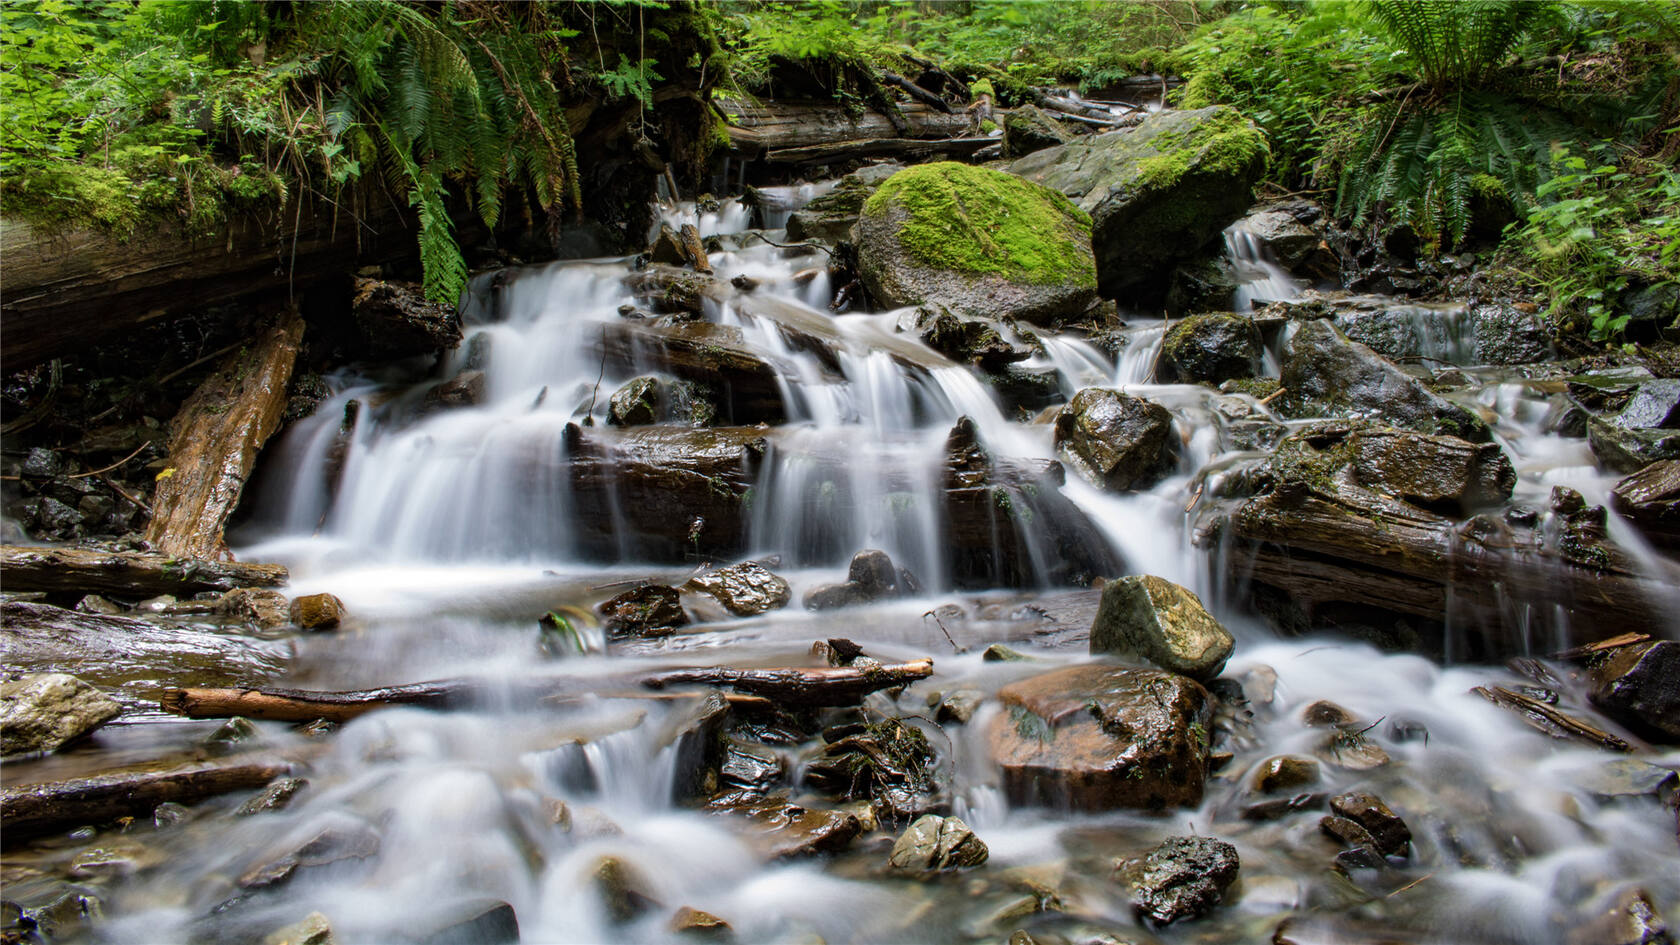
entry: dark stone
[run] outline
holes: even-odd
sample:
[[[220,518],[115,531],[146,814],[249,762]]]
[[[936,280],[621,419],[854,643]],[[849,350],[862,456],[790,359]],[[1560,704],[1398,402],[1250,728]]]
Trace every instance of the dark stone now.
[[[1009,110],[1003,117],[1003,153],[1006,158],[1018,158],[1034,152],[1066,143],[1070,139],[1058,121],[1049,114],[1030,104]]]
[[[1535,363],[1547,360],[1553,354],[1550,336],[1540,318],[1533,312],[1521,310],[1509,303],[1488,303],[1473,307],[1469,313],[1472,318],[1476,361],[1485,364],[1510,365]]]
[[[901,165],[891,163],[865,167],[842,177],[831,191],[813,199],[804,207],[791,213],[785,226],[788,240],[799,241],[814,239],[834,243],[849,239],[852,226],[858,221],[864,203],[883,181],[902,169]]]
[[[1636,888],[1628,888],[1615,895],[1599,914],[1571,931],[1566,945],[1674,945],[1666,925],[1646,891]]]
[[[1205,689],[1188,678],[1156,671],[1087,664],[1054,671],[1005,686],[997,695],[1004,708],[990,730],[992,756],[1002,768],[1004,790],[1013,802],[1079,810],[1192,806],[1200,803],[1206,771],[1209,700]]]
[[[1615,649],[1591,670],[1594,683],[1591,700],[1601,709],[1647,739],[1664,743],[1680,743],[1680,642],[1659,640]]]
[[[1228,842],[1206,837],[1173,837],[1166,840],[1145,856],[1141,862],[1124,869],[1133,897],[1134,910],[1140,918],[1159,926],[1206,915],[1219,904],[1225,891],[1235,880],[1241,863],[1236,848]]]
[[[1310,226],[1318,217],[1315,207],[1303,213],[1297,208],[1274,205],[1249,214],[1232,225],[1231,229],[1247,232],[1273,255],[1282,266],[1292,271],[1300,267],[1318,250],[1322,237]]]
[[[739,616],[753,616],[786,606],[791,598],[791,589],[787,582],[756,562],[744,562],[708,571],[691,579],[684,587],[708,594],[716,599],[732,614]]]
[[[334,595],[325,593],[297,597],[292,601],[289,612],[291,621],[302,629],[312,631],[330,630],[339,627],[346,615],[345,607],[342,601]]]
[[[1620,481],[1612,491],[1610,505],[1613,510],[1627,519],[1656,545],[1671,548],[1680,547],[1680,461],[1668,460],[1653,463]]]
[[[1031,369],[1010,365],[999,370],[982,373],[981,379],[995,394],[1006,417],[1012,411],[1024,411],[1030,415],[1064,401],[1060,380],[1060,373],[1054,368]]]
[[[1501,447],[1494,443],[1473,444],[1454,437],[1426,435],[1405,430],[1356,430],[1348,439],[1353,475],[1362,484],[1429,509],[1449,511],[1461,515],[1482,507],[1501,503],[1510,497],[1517,478],[1514,468]]]
[[[405,358],[435,353],[454,348],[462,338],[461,324],[454,306],[427,300],[420,285],[357,277],[352,300],[352,315],[356,330],[357,356],[381,360]]]
[[[434,387],[426,393],[423,405],[425,411],[473,406],[481,402],[485,392],[485,376],[483,371],[469,370],[462,372],[455,377]]]
[[[631,426],[654,424],[661,418],[660,385],[656,378],[643,376],[627,382],[610,396],[607,422],[612,425]]]
[[[1410,831],[1405,822],[1377,797],[1368,792],[1348,792],[1330,799],[1330,807],[1335,814],[1357,823],[1369,832],[1375,843],[1375,847],[1381,854],[1393,856],[1404,856],[1412,838]]]
[[[677,266],[687,265],[690,261],[683,241],[677,231],[668,224],[661,223],[660,230],[648,252],[648,262]]]
[[[1629,429],[1595,417],[1587,420],[1587,434],[1593,454],[1604,467],[1619,473],[1634,473],[1653,462],[1668,460],[1680,460],[1680,432],[1667,431],[1660,428],[1643,428]]]
[[[848,569],[848,581],[859,586],[865,594],[875,597],[895,592],[897,585],[897,572],[886,552],[878,550],[864,550],[853,556]]]
[[[1059,457],[1086,480],[1111,492],[1148,487],[1168,473],[1176,457],[1171,413],[1158,404],[1112,390],[1091,388],[1079,391],[1057,417],[1055,425],[1055,446]]]
[[[1625,429],[1648,429],[1652,428],[1673,429],[1680,428],[1680,379],[1654,379],[1641,384],[1622,410],[1610,421]]]
[[[1260,334],[1251,318],[1227,313],[1210,313],[1188,317],[1168,330],[1163,341],[1161,365],[1162,379],[1218,384],[1227,380],[1253,377],[1263,349]]]
[[[294,796],[309,784],[308,780],[288,777],[275,780],[253,797],[244,802],[235,812],[236,816],[250,816],[262,813],[281,810],[288,806]]]
[[[674,628],[688,624],[689,620],[681,605],[679,591],[675,588],[663,585],[647,584],[618,595],[599,605],[598,612],[603,616],[603,624],[609,633],[616,636],[667,636]]]
[[[1310,321],[1299,324],[1285,351],[1280,381],[1296,404],[1311,404],[1349,413],[1374,413],[1400,427],[1427,433],[1442,433],[1474,442],[1487,442],[1491,435],[1485,423],[1461,407],[1430,391],[1425,385],[1362,344],[1349,340],[1328,321]]]
[[[18,473],[26,480],[46,481],[60,475],[65,471],[64,461],[57,452],[40,447],[35,447],[30,449]]]
[[[1296,756],[1276,756],[1263,762],[1250,779],[1252,789],[1261,793],[1274,793],[1298,788],[1319,781],[1319,763],[1313,759]]]
[[[955,361],[976,364],[987,370],[1000,370],[1010,363],[1029,359],[1033,352],[1007,343],[993,326],[980,319],[959,317],[941,305],[931,305],[918,310],[916,326],[924,343]]]
[[[1222,255],[1183,263],[1175,268],[1170,276],[1163,306],[1168,314],[1174,316],[1223,310],[1230,307],[1234,295],[1240,285],[1238,274],[1227,258]]]

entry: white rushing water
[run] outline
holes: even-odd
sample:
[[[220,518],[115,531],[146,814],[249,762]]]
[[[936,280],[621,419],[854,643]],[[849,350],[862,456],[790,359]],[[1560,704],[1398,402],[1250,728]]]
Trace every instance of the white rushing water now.
[[[733,330],[773,368],[789,419],[769,428],[744,526],[747,557],[778,557],[796,592],[840,578],[853,551],[881,547],[921,581],[921,596],[823,615],[790,609],[605,654],[588,608],[626,582],[653,577],[679,584],[699,561],[658,564],[581,543],[582,519],[602,520],[620,549],[632,547],[623,510],[584,508],[573,488],[569,423],[609,442],[626,434],[605,426],[611,392],[662,365],[651,354],[607,359],[597,341],[630,304],[626,259],[560,263],[475,279],[460,347],[437,364],[331,377],[334,394],[277,445],[241,556],[290,564],[296,592],[333,591],[358,620],[347,632],[303,641],[292,684],[329,690],[455,676],[550,679],[576,697],[536,709],[392,710],[358,718],[311,754],[308,789],[285,811],[241,819],[202,817],[154,840],[167,861],[110,888],[99,938],[114,942],[255,940],[316,910],[329,917],[338,944],[423,940],[481,897],[512,905],[524,942],[672,941],[671,914],[684,905],[727,918],[738,941],[888,942],[999,941],[1032,922],[1074,941],[1267,941],[1282,915],[1297,913],[1298,941],[1555,942],[1583,914],[1633,884],[1672,908],[1680,899],[1673,813],[1645,800],[1610,801],[1581,787],[1581,770],[1602,768],[1611,756],[1550,741],[1470,692],[1499,670],[1444,666],[1341,639],[1279,639],[1224,598],[1221,561],[1190,539],[1222,471],[1245,455],[1221,444],[1233,416],[1270,417],[1251,397],[1153,381],[1163,325],[1140,320],[1116,361],[1079,336],[1036,330],[1043,346],[1023,368],[1053,370],[1064,396],[1086,386],[1114,386],[1166,405],[1182,435],[1179,469],[1148,490],[1115,496],[1070,477],[1061,490],[1133,572],[1154,573],[1196,589],[1239,636],[1228,677],[1242,681],[1255,718],[1235,737],[1243,749],[1197,810],[1076,816],[1008,805],[987,757],[985,731],[999,711],[991,699],[969,725],[945,725],[934,744],[954,778],[951,801],[992,849],[985,872],[936,884],[886,876],[879,843],[827,862],[769,860],[740,821],[702,814],[673,800],[686,702],[620,698],[626,672],[673,664],[785,665],[805,662],[811,640],[845,635],[882,660],[935,655],[938,674],[891,703],[877,694],[872,713],[920,712],[928,692],[970,688],[989,695],[1005,683],[1086,658],[1083,644],[1037,646],[1029,608],[1058,556],[1033,527],[1020,527],[1033,577],[1026,591],[959,592],[939,515],[947,432],[968,416],[995,457],[1052,459],[1051,427],[1018,422],[983,382],[896,328],[899,313],[829,315],[826,263],[743,237],[746,210],[729,200],[710,213],[674,204],[661,217],[731,238],[711,258],[719,276],[756,279],[753,306],[707,302],[709,320]],[[1413,866],[1374,894],[1326,870],[1335,850],[1316,835],[1316,815],[1263,823],[1242,819],[1247,769],[1272,754],[1321,754],[1324,731],[1303,724],[1301,709],[1325,698],[1365,719],[1393,762],[1368,770],[1325,763],[1319,791],[1371,789],[1407,815],[1416,841]],[[1143,928],[1108,875],[1114,860],[1191,831],[1236,843],[1244,877],[1215,917],[1164,931]],[[1480,388],[1520,476],[1517,499],[1539,506],[1553,484],[1569,484],[1599,503],[1609,487],[1580,443],[1543,432],[1546,394],[1518,381]],[[323,855],[274,888],[241,888],[241,875],[321,834],[373,840],[339,859]],[[1240,234],[1228,235],[1235,266],[1250,277],[1235,301],[1286,298],[1300,290]],[[573,615],[591,651],[542,662],[534,618],[552,609]],[[645,907],[617,917],[599,878],[605,858],[631,877]],[[1035,883],[1055,888],[1059,913],[991,922]],[[432,391],[467,372],[482,372],[478,402],[438,410]],[[951,603],[965,653],[954,654],[929,613]],[[1035,662],[983,662],[979,649],[1006,640]],[[262,737],[276,751],[305,747],[304,737],[274,725]],[[777,194],[772,223],[820,188]],[[806,761],[795,746],[771,746],[790,773]]]

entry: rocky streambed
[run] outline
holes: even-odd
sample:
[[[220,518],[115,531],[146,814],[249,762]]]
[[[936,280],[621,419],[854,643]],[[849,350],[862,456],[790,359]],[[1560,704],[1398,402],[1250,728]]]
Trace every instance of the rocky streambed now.
[[[1675,521],[1680,390],[1659,362],[1561,361],[1521,303],[1430,303],[1310,287],[1339,266],[1361,287],[1393,289],[1417,273],[1339,260],[1319,213],[1299,202],[1263,206],[1217,236],[1249,200],[1254,154],[1240,121],[1191,113],[1028,155],[1015,175],[939,165],[860,172],[803,208],[795,191],[759,194],[790,232],[749,230],[744,206],[675,207],[646,257],[519,268],[480,275],[438,359],[374,360],[328,375],[314,407],[268,445],[230,540],[242,561],[281,561],[287,570],[129,554],[7,549],[4,629],[10,668],[32,674],[5,682],[5,937],[20,941],[467,941],[1552,942],[1659,942],[1680,906]],[[1133,248],[1138,221],[1193,203],[1211,214]],[[49,498],[64,470],[37,456],[20,482]],[[929,239],[978,244],[952,256]],[[1067,253],[1015,254],[1054,241]]]

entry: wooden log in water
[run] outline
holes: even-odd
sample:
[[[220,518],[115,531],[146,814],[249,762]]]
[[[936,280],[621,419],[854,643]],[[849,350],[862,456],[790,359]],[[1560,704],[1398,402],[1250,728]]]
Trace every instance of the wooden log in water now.
[[[1477,686],[1471,691],[1495,704],[1518,713],[1528,725],[1554,738],[1575,740],[1593,746],[1624,753],[1634,751],[1633,746],[1623,739],[1567,714],[1550,705],[1504,687],[1496,686]]]
[[[939,139],[921,139],[892,137],[836,142],[772,150],[765,153],[764,159],[771,163],[794,164],[828,164],[873,157],[898,157],[919,158],[934,154],[969,156],[982,149],[998,143],[998,138],[980,136]]]
[[[376,709],[404,706],[448,709],[461,706],[485,695],[488,690],[484,685],[463,681],[440,682],[342,692],[244,688],[182,688],[166,690],[159,700],[160,708],[169,713],[195,719],[240,717],[287,722],[308,722],[319,720],[341,723]]]
[[[162,769],[126,770],[64,781],[8,786],[0,791],[0,821],[4,822],[6,843],[127,817],[147,817],[162,802],[192,804],[218,795],[261,787],[290,771],[290,764],[277,759],[229,760]]]
[[[231,558],[223,536],[224,526],[236,507],[259,451],[279,426],[286,404],[288,383],[299,352],[305,325],[300,315],[295,310],[279,315],[253,339],[249,348],[233,352],[182,406],[172,423],[168,452],[169,474],[159,479],[154,498],[154,510],[146,537],[153,547],[167,555],[208,559]]]
[[[186,596],[204,591],[224,591],[239,587],[272,587],[286,584],[290,576],[282,565],[229,562],[177,557],[154,553],[108,552],[75,548],[0,546],[0,566],[6,591],[83,595],[91,593],[140,598],[166,594]]]

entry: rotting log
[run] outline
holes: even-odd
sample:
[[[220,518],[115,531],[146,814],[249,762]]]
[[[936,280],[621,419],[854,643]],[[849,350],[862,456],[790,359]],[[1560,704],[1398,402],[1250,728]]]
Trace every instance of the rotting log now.
[[[872,157],[893,156],[920,157],[936,153],[967,156],[1000,142],[997,138],[981,136],[938,139],[921,139],[890,137],[827,143],[771,150],[765,153],[764,159],[771,163],[794,164],[826,164]]]
[[[720,104],[732,116],[728,128],[732,151],[751,157],[761,156],[766,151],[890,138],[905,139],[951,138],[963,136],[971,130],[971,120],[967,114],[942,112],[921,103],[907,103],[898,107],[907,131],[900,132],[886,115],[873,111],[852,114],[842,105],[818,102],[767,102],[752,104],[724,99]]]
[[[294,310],[281,315],[262,330],[249,349],[234,352],[189,398],[172,421],[168,453],[169,474],[159,480],[154,496],[154,510],[146,537],[155,549],[172,556],[209,559],[231,558],[223,536],[225,524],[235,509],[259,451],[280,424],[287,400],[287,387],[301,344],[305,323]]]
[[[673,670],[656,674],[643,680],[644,685],[656,689],[679,685],[721,686],[769,699],[781,706],[817,707],[854,705],[869,693],[910,683],[933,675],[933,661],[928,657],[904,663],[857,667],[780,668],[770,669],[737,669],[725,667]]]
[[[108,552],[75,548],[0,546],[0,580],[9,592],[39,592],[81,595],[93,593],[129,598],[146,598],[164,594],[184,596],[206,591],[225,591],[240,587],[272,587],[284,585],[290,579],[286,567],[274,564],[225,562],[192,558],[177,558],[158,553]]]
[[[320,719],[342,722],[379,709],[402,707],[453,709],[488,702],[533,703],[584,694],[601,681],[566,678],[511,680],[444,680],[374,689],[333,692],[259,688],[180,688],[164,691],[158,706],[169,713],[197,719],[239,717],[303,723]],[[684,685],[728,687],[755,699],[766,699],[784,706],[840,706],[854,704],[873,691],[904,685],[932,675],[932,659],[924,658],[903,663],[868,667],[832,667],[737,669],[728,667],[698,667],[661,671],[632,681],[654,691]],[[615,691],[610,697],[623,698],[628,695]]]
[[[1633,746],[1623,739],[1563,712],[1545,703],[1501,686],[1478,686],[1471,691],[1493,703],[1516,712],[1531,727],[1556,739],[1571,739],[1593,746],[1624,753],[1634,751]]]
[[[5,787],[0,793],[0,820],[4,821],[6,843],[128,817],[148,817],[160,803],[190,804],[231,792],[258,788],[291,771],[288,762],[272,759],[207,762],[160,770],[150,769],[113,772],[87,778]]]
[[[300,291],[321,278],[413,255],[415,246],[409,210],[379,196],[363,206],[341,208],[325,201],[288,205],[266,220],[242,214],[208,233],[197,233],[168,220],[125,240],[94,229],[55,231],[11,217],[0,219],[0,255],[5,261],[5,288],[0,314],[4,323],[7,370],[18,370],[52,358],[74,354],[107,337],[163,318],[246,297],[268,298]]]

